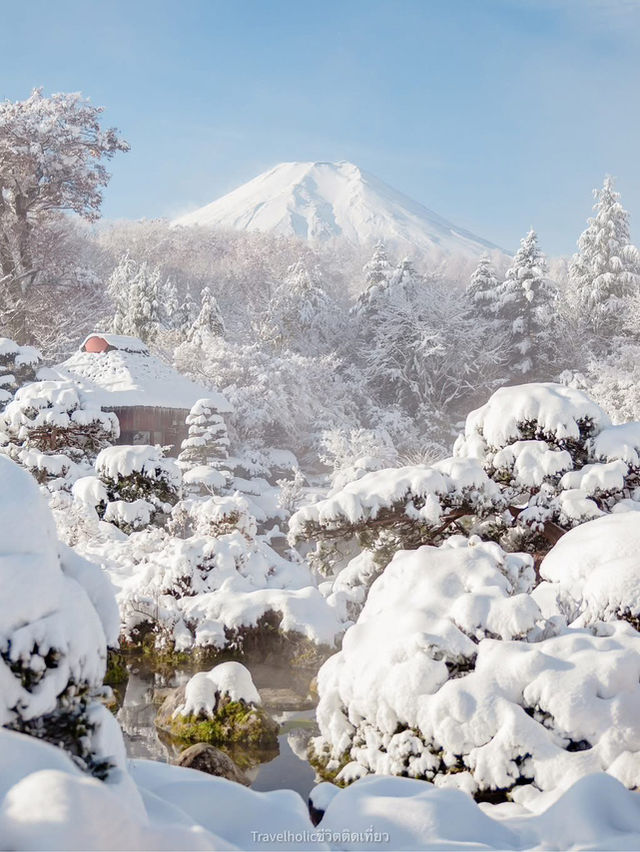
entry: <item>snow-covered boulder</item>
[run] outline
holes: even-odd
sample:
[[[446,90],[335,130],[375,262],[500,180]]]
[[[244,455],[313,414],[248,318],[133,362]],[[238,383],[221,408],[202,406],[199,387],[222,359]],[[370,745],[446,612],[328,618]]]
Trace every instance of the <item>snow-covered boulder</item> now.
[[[217,665],[212,670],[195,674],[184,687],[180,687],[166,698],[156,718],[156,726],[183,742],[205,742],[215,745],[225,745],[241,742],[267,747],[276,745],[279,726],[261,707],[261,698],[246,667],[237,662],[232,661]]]

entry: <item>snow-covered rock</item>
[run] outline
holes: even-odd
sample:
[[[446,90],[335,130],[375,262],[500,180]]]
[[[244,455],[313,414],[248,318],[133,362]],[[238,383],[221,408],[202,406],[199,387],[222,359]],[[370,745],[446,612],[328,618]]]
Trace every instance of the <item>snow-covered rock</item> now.
[[[229,661],[216,666],[208,672],[199,672],[188,681],[185,687],[185,703],[175,710],[174,715],[193,716],[203,715],[209,718],[214,717],[220,696],[228,696],[231,701],[242,701],[248,704],[261,705],[261,699],[247,668],[239,662]]]

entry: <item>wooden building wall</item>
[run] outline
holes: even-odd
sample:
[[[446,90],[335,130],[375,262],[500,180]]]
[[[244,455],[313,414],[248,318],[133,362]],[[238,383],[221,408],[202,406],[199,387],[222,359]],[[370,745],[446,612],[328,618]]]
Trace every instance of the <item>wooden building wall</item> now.
[[[188,427],[184,424],[189,410],[160,407],[137,406],[139,407],[117,407],[106,409],[114,412],[118,418],[120,426],[120,435],[117,444],[150,444],[173,445],[175,455],[179,451],[182,440],[188,436]]]

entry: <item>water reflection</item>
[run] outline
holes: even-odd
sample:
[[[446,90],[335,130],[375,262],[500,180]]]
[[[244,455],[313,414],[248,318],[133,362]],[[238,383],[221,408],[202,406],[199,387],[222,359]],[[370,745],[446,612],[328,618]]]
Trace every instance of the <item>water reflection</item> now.
[[[315,782],[315,772],[306,759],[307,740],[318,732],[315,727],[313,702],[309,697],[309,682],[314,673],[288,669],[264,663],[251,664],[245,660],[263,700],[264,707],[282,726],[278,739],[279,751],[238,747],[224,749],[249,778],[254,789],[264,791],[283,788],[295,789],[306,801],[309,792]],[[175,742],[155,728],[154,721],[158,709],[170,689],[183,684],[192,675],[192,671],[175,671],[168,678],[157,672],[137,667],[130,672],[125,688],[115,691],[119,706],[117,718],[122,728],[129,757],[172,762],[185,746]]]

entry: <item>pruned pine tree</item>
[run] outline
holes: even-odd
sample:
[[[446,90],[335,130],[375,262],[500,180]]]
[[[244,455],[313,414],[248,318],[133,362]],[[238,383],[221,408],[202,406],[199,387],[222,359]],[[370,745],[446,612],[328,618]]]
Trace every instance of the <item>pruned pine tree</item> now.
[[[497,314],[508,336],[510,353],[509,368],[513,374],[531,379],[549,377],[554,344],[552,326],[554,301],[557,295],[555,286],[548,277],[546,259],[538,246],[536,231],[532,229],[523,240],[499,291],[497,305]]]
[[[204,466],[216,469],[224,468],[228,459],[229,439],[225,422],[219,411],[215,399],[206,398],[196,401],[185,421],[189,429],[188,437],[183,440],[178,458],[178,464],[183,471],[188,471],[197,466]]]
[[[629,216],[620,201],[620,194],[615,191],[612,177],[606,176],[602,189],[593,191],[596,201],[594,206],[595,216],[589,219],[587,227],[578,240],[579,251],[573,257],[570,267],[570,284],[577,308],[595,334],[609,336],[621,329],[626,300],[637,296],[640,289],[640,252],[630,243]]]

